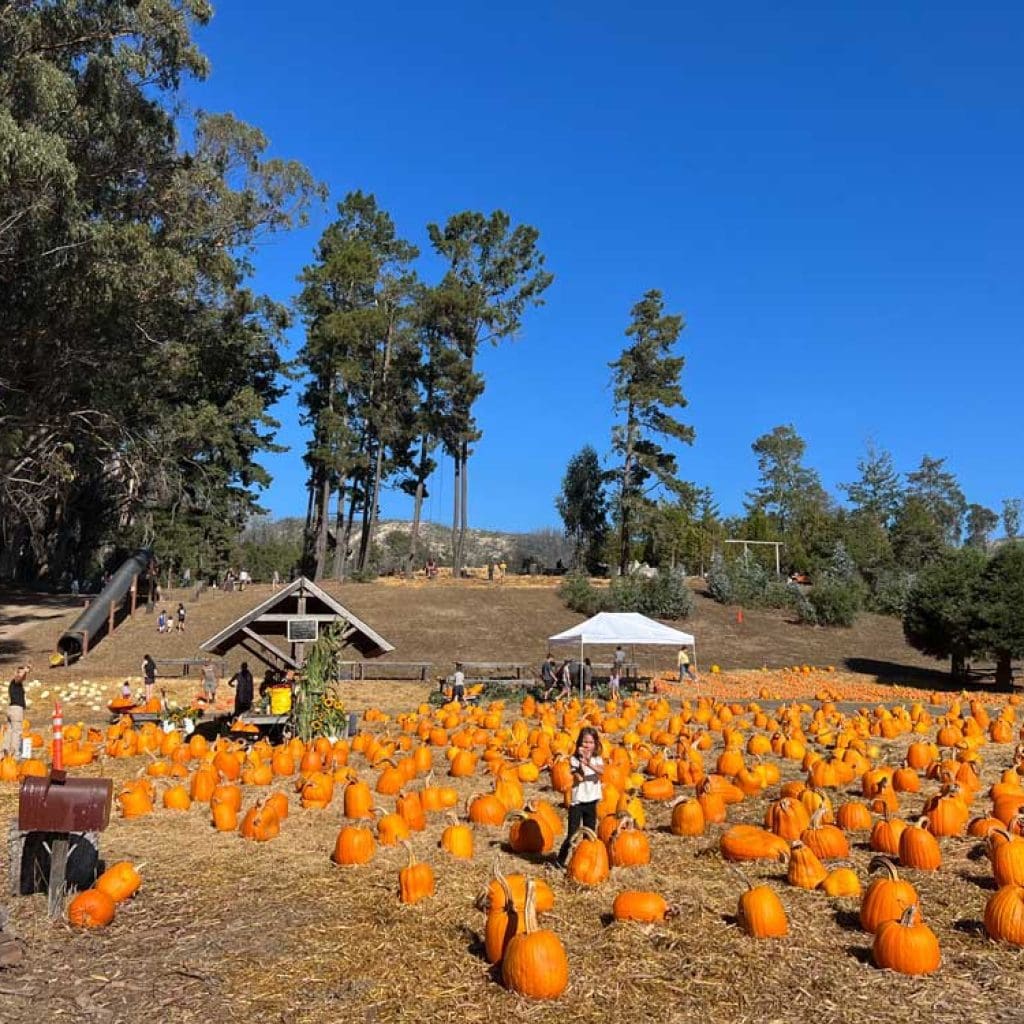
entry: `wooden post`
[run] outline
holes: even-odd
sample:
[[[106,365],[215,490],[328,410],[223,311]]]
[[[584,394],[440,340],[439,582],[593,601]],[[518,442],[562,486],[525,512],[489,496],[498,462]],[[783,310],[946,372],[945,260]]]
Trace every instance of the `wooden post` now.
[[[82,641],[82,654],[83,658],[88,652],[89,648],[89,634],[85,631],[81,631]]]
[[[50,869],[48,885],[48,916],[52,919],[61,915],[66,886],[66,870],[69,848],[68,834],[62,832],[52,843]]]
[[[108,636],[112,634],[114,630],[115,624],[116,605],[114,601],[111,601],[109,605],[108,622]]]
[[[138,576],[137,574],[133,576],[130,591],[130,616],[134,617],[137,602],[138,580]]]
[[[16,819],[12,819],[9,830],[8,847],[9,895],[14,896],[20,895],[20,888],[21,866],[24,846],[25,834],[18,827]]]

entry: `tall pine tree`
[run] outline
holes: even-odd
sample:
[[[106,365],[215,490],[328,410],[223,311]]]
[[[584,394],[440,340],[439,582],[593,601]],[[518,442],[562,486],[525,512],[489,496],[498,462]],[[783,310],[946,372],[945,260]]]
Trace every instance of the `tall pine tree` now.
[[[687,407],[680,380],[686,359],[672,352],[684,326],[683,316],[665,313],[661,291],[649,290],[631,310],[631,322],[625,332],[630,341],[617,360],[612,361],[614,410],[622,419],[613,429],[612,443],[618,462],[615,472],[618,486],[616,508],[619,530],[619,572],[625,574],[630,561],[634,526],[639,512],[652,490],[662,488],[671,491],[678,488],[676,455],[661,446],[657,438],[666,438],[692,445],[695,430],[672,415],[674,410]]]

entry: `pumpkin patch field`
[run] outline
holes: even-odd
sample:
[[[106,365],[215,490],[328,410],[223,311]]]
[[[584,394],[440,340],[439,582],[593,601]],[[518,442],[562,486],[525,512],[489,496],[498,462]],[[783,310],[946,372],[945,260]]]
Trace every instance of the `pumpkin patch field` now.
[[[429,705],[421,684],[389,684],[384,703],[367,707],[368,691],[348,683],[340,697],[362,713],[357,735],[272,745],[258,739],[209,741],[123,720],[65,729],[75,774],[114,777],[117,808],[100,846],[108,870],[93,889],[69,898],[64,919],[48,921],[44,895],[9,899],[9,929],[25,942],[25,960],[0,974],[0,1019],[127,1021],[537,1021],[1019,1021],[1024,975],[1024,715],[1013,697],[884,691],[884,697],[854,690],[845,674],[794,671],[707,680],[706,693],[678,692],[666,681],[652,694],[544,705],[518,698],[478,706]],[[570,754],[584,724],[598,728],[605,770],[596,831],[578,833],[562,870],[553,857],[564,837]],[[47,770],[43,757],[33,762],[0,761],[0,811],[16,813],[18,772]]]

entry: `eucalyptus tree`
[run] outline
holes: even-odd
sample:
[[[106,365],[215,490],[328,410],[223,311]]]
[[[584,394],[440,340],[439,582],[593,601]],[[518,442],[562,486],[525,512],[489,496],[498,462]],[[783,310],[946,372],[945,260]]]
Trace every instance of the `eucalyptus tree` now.
[[[461,365],[462,386],[453,388],[450,422],[455,434],[443,439],[444,450],[452,457],[454,469],[452,543],[454,577],[461,573],[468,516],[468,462],[472,444],[479,436],[471,408],[483,390],[483,380],[477,375],[476,360],[481,343],[496,344],[519,333],[526,308],[542,304],[542,296],[554,277],[544,269],[545,258],[538,248],[539,231],[529,225],[512,226],[511,217],[500,210],[489,214],[467,211],[451,216],[444,225],[428,224],[428,234],[435,252],[446,263],[446,271],[433,296],[433,329]]]
[[[419,250],[397,236],[392,218],[378,207],[375,197],[355,190],[337,205],[338,218],[325,229],[316,249],[315,260],[299,276],[303,286],[297,302],[306,326],[306,341],[298,359],[307,382],[301,401],[312,431],[305,458],[310,471],[305,550],[308,567],[317,578],[327,573],[331,495],[336,494],[334,575],[345,573],[355,513],[362,512],[356,567],[363,570],[371,548],[387,451],[399,434],[400,394],[407,383],[392,372],[396,352],[410,346],[410,311],[417,284],[411,266]]]
[[[683,394],[680,381],[685,358],[672,352],[684,326],[682,315],[665,314],[661,291],[649,289],[631,311],[631,322],[624,333],[632,341],[611,364],[614,410],[622,419],[612,430],[612,446],[618,460],[614,471],[618,486],[615,500],[619,530],[618,560],[620,572],[625,573],[629,564],[634,521],[652,491],[660,488],[672,491],[678,491],[676,455],[662,447],[657,438],[666,437],[681,443],[692,444],[695,431],[672,415],[672,410],[685,408],[688,403]]]
[[[267,141],[259,131],[226,115],[194,114],[188,135],[179,130],[179,114],[189,114],[180,89],[185,78],[204,79],[210,67],[191,36],[211,15],[206,0],[95,0],[89,4],[26,1],[0,6],[0,293],[4,298],[0,329],[0,574],[55,576],[68,569],[85,572],[110,544],[146,539],[166,548],[168,537],[212,560],[222,556],[224,524],[241,524],[256,506],[253,490],[269,480],[255,457],[272,447],[274,423],[266,411],[281,393],[279,347],[288,318],[286,309],[246,287],[256,240],[300,222],[318,188],[301,165],[266,157]]]

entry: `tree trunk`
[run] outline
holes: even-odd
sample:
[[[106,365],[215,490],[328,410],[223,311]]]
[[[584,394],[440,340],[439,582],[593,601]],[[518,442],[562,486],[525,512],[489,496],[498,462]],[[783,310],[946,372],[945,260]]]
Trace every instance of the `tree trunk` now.
[[[460,484],[460,495],[461,511],[459,529],[459,553],[460,575],[463,564],[465,553],[465,543],[468,518],[468,441],[464,441],[462,447],[462,462]]]
[[[329,505],[331,490],[328,474],[324,470],[320,486],[318,521],[318,528],[314,580],[321,580],[325,574],[327,553],[329,524]]]
[[[1012,661],[1011,656],[1007,651],[998,651],[996,659],[996,669],[995,684],[997,688],[1009,690],[1013,685]]]
[[[341,572],[339,579],[345,579],[348,571],[348,562],[349,546],[351,542],[352,527],[358,496],[358,488],[353,484],[351,490],[348,514],[340,544],[342,552]]]
[[[379,496],[383,462],[384,444],[382,433],[378,432],[377,447],[373,479],[369,497],[367,513],[364,518],[363,547],[360,554],[360,561],[363,568],[372,551],[378,519]],[[393,345],[394,323],[389,321],[385,337],[383,363],[380,385],[381,400],[380,405],[381,416],[386,428],[388,414],[387,389]]]
[[[332,576],[337,580],[342,580],[344,555],[342,540],[342,530],[344,519],[344,506],[347,484],[347,480],[342,480],[337,496],[334,533],[335,545]]]
[[[405,573],[405,578],[410,578],[415,571],[415,567],[418,561],[418,546],[420,523],[424,493],[424,481],[418,478],[415,491],[413,517],[410,532],[410,544]]]
[[[452,533],[452,570],[453,578],[459,578],[461,567],[460,562],[459,541],[460,533],[459,529],[461,508],[460,491],[461,457],[460,457],[461,447],[458,447],[453,459],[453,510]]]
[[[954,681],[963,681],[965,674],[965,657],[963,653],[956,652],[951,655],[951,676]]]
[[[633,450],[633,440],[634,428],[632,403],[627,407],[626,442],[625,453],[620,494],[620,550],[619,567],[620,575],[626,576],[630,551],[630,537],[631,527],[628,496],[628,486]]]

